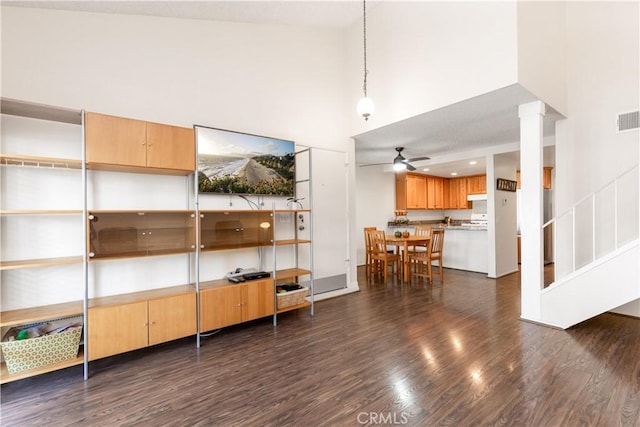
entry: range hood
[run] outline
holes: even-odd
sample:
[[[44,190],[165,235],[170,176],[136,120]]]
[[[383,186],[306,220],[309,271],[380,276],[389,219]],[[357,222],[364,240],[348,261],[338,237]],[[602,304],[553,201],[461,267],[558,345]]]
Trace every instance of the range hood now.
[[[486,200],[487,200],[487,194],[472,194],[467,196],[467,200],[469,201]]]

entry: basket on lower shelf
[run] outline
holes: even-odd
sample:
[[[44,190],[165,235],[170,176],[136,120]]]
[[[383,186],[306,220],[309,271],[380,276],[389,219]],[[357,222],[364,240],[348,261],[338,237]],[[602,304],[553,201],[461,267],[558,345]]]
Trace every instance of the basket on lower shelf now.
[[[277,309],[281,309],[301,304],[305,302],[305,298],[309,293],[309,288],[300,285],[294,284],[284,285],[281,287],[288,287],[288,289],[294,289],[281,293],[276,293]]]
[[[9,375],[28,370],[71,359],[75,359],[78,353],[81,334],[82,334],[82,326],[76,326],[59,333],[32,338],[12,341],[1,342],[0,344]]]

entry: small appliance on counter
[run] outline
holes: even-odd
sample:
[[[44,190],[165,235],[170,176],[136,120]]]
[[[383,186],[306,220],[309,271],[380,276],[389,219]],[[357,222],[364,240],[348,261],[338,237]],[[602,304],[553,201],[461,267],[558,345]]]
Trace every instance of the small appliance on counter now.
[[[471,215],[470,222],[466,223],[467,222],[464,222],[460,225],[465,226],[469,226],[486,227],[488,223],[487,217],[487,213],[472,213]]]

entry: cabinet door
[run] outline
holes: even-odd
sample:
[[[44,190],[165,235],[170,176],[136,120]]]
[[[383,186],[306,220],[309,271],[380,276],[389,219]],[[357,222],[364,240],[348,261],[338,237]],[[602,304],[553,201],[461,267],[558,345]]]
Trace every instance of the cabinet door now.
[[[180,295],[148,301],[149,345],[157,344],[196,334],[196,293]]]
[[[407,175],[406,173],[395,173],[395,182],[396,210],[405,210],[408,208],[407,203],[407,185],[406,181]]]
[[[273,280],[268,280],[264,281],[260,280],[253,282],[248,282],[244,285],[246,294],[243,296],[244,320],[246,321],[268,316],[274,314],[274,304],[275,292]]]
[[[200,294],[200,331],[203,332],[243,322],[242,297],[242,290],[246,285],[232,285],[223,287],[203,290]]]
[[[445,190],[445,209],[458,209],[459,194],[458,196],[459,190],[459,180],[455,179],[447,179],[444,186]]]
[[[85,134],[87,163],[94,163],[131,166],[146,166],[146,123],[142,121],[94,113],[85,113]]]
[[[468,194],[467,185],[467,178],[461,178],[457,179],[458,183],[458,209],[470,209],[469,203],[467,199]]]
[[[147,301],[135,303],[105,307],[90,308],[88,314],[88,359],[93,360],[145,347],[148,345],[148,332]]]
[[[412,175],[407,175],[406,185],[407,187],[406,191],[407,197],[407,209],[426,209],[426,180],[424,176]]]
[[[194,132],[192,128],[185,128],[148,122],[146,123],[147,157],[147,161],[146,166],[154,168],[185,170],[191,171],[195,170],[195,151]]]
[[[435,208],[438,209],[444,209],[444,179],[442,178],[435,178],[434,180],[435,194]]]

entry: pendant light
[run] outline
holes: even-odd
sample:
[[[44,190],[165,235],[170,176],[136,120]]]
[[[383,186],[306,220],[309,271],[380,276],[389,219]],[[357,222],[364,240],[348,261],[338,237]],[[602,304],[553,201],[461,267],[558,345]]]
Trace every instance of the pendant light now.
[[[364,82],[363,86],[364,96],[357,104],[357,112],[367,121],[369,117],[374,111],[374,105],[372,100],[367,97],[367,77],[368,73],[367,64],[367,54],[366,23],[366,0],[363,0],[363,30],[364,64]]]

